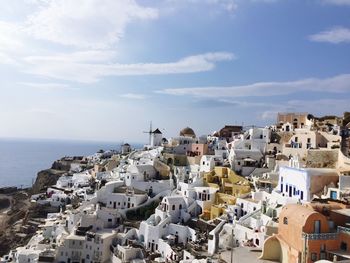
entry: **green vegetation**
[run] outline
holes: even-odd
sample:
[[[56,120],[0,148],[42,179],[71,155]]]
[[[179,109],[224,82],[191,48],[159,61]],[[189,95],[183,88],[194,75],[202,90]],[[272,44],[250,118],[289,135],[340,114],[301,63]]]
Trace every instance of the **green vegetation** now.
[[[159,202],[155,201],[154,201],[149,204],[150,205],[140,207],[133,210],[130,210],[126,212],[127,219],[130,220],[139,220],[137,221],[146,220],[151,215],[155,212],[156,207],[158,206]]]

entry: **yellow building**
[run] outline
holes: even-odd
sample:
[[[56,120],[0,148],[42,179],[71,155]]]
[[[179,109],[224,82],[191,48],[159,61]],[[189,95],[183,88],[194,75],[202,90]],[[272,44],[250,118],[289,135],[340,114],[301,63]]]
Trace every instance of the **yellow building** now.
[[[216,194],[215,199],[215,203],[211,206],[210,213],[210,220],[220,216],[225,213],[225,209],[227,205],[235,205],[237,197],[247,194],[251,192],[250,182],[245,178],[238,175],[230,169],[226,167],[215,167],[213,171],[203,174],[205,185],[212,187],[220,189]]]

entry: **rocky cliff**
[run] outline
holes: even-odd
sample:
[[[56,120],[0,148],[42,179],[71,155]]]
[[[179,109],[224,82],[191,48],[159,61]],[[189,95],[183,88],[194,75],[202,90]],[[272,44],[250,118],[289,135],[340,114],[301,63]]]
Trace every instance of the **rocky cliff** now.
[[[36,194],[40,193],[45,192],[48,186],[55,185],[59,177],[60,177],[67,172],[63,170],[47,169],[48,170],[43,170],[38,173],[36,179],[36,180],[31,190],[31,194]]]

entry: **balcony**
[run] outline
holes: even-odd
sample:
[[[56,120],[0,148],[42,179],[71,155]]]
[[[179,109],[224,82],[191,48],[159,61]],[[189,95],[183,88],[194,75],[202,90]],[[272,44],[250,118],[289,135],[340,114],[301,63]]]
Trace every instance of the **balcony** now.
[[[338,226],[336,232],[322,233],[304,233],[302,234],[302,238],[308,240],[333,240],[338,239],[340,231],[341,232],[350,234],[350,228],[339,226]]]
[[[339,233],[337,232],[333,232],[335,233],[311,233],[313,234],[303,233],[301,237],[307,240],[334,240],[338,239]]]

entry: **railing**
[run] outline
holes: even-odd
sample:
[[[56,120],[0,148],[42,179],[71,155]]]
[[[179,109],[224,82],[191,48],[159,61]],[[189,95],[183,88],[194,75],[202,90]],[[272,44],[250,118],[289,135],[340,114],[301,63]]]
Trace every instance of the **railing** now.
[[[338,232],[349,233],[350,233],[350,228],[339,226],[338,227]]]
[[[333,233],[314,233],[310,234],[304,233],[302,234],[302,238],[306,239],[307,240],[323,240],[338,239],[339,232],[335,232]]]
[[[307,240],[325,240],[334,239],[338,239],[339,235],[340,232],[345,233],[349,233],[350,235],[350,228],[339,226],[338,226],[336,232],[326,233],[302,233],[302,238],[306,239]]]
[[[238,222],[241,223],[247,219],[261,212],[261,208],[258,209],[250,213],[239,218]]]

